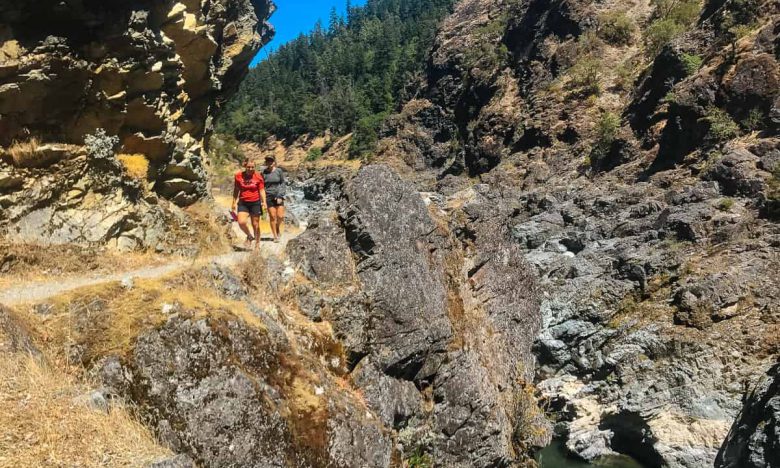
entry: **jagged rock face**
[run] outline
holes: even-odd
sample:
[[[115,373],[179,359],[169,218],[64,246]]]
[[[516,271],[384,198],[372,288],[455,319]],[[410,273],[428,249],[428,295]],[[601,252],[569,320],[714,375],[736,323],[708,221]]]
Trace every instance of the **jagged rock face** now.
[[[140,283],[107,291],[87,291],[75,298],[49,305],[50,318],[57,320],[67,317],[69,358],[84,366],[102,386],[98,391],[107,398],[122,399],[133,406],[139,417],[153,430],[159,441],[176,453],[185,455],[203,467],[246,466],[271,467],[396,467],[397,453],[391,433],[377,413],[367,407],[364,398],[343,381],[344,363],[340,348],[327,329],[300,318],[276,296],[271,304],[265,302],[269,292],[254,290],[254,281],[271,281],[281,291],[293,286],[295,278],[283,272],[285,267],[253,258],[247,282],[231,271],[214,265],[169,278],[162,287]],[[14,325],[0,309],[0,331]],[[125,337],[119,346],[105,347],[118,333]],[[176,290],[169,303],[160,297],[163,290]],[[114,328],[116,320],[129,319],[121,329]],[[261,268],[267,269],[267,275],[257,271]],[[194,280],[198,290],[190,289]],[[10,343],[19,348],[25,343]]]
[[[537,291],[518,249],[509,241],[508,230],[501,225],[487,198],[496,194],[473,192],[450,208],[421,197],[414,188],[385,166],[367,166],[344,185],[337,217],[320,220],[290,244],[290,257],[314,283],[298,290],[297,299],[303,311],[313,318],[330,322],[351,358],[351,377],[371,407],[398,436],[407,457],[418,450],[430,455],[436,466],[462,467],[503,466],[528,457],[528,447],[545,443],[546,424],[523,388],[533,366],[530,347],[539,325]],[[458,213],[449,224],[444,209]]]
[[[499,206],[494,219],[511,228],[511,235],[539,279],[543,325],[533,349],[538,359],[537,384],[560,416],[558,428],[572,451],[589,460],[616,451],[632,455],[649,466],[695,467],[711,466],[734,418],[740,412],[744,387],[770,366],[778,350],[780,295],[774,273],[780,264],[777,217],[778,128],[775,117],[778,98],[778,2],[708,2],[698,23],[652,58],[634,46],[616,45],[599,38],[601,14],[622,11],[639,29],[653,20],[651,8],[617,2],[465,0],[443,24],[432,52],[424,89],[388,122],[378,155],[424,191],[437,191],[446,206],[473,193],[475,181],[459,176],[466,171],[488,187],[485,193],[502,194],[483,206]],[[746,5],[755,6],[749,33],[732,45],[721,39],[720,21]],[[597,57],[598,92],[583,90],[575,79],[583,60],[592,60]],[[600,151],[599,118],[609,113],[616,117],[614,135]],[[630,80],[619,77],[618,69],[638,67]],[[703,65],[696,71],[684,62],[699,57]],[[465,232],[476,232],[477,220],[465,223]],[[457,142],[442,139],[451,134]]]
[[[775,365],[758,383],[749,396],[742,411],[733,426],[717,457],[715,466],[719,468],[735,468],[739,467],[752,468],[780,466],[780,365]]]
[[[26,215],[41,219],[43,223],[57,224],[55,217],[69,218],[74,207],[86,212],[101,211],[98,206],[78,197],[74,191],[89,192],[96,181],[81,181],[85,164],[84,137],[102,127],[110,137],[119,137],[113,148],[117,153],[131,155],[147,169],[140,177],[143,188],[182,205],[191,204],[206,193],[205,142],[220,104],[236,88],[256,50],[271,38],[272,30],[265,21],[273,9],[270,1],[230,0],[142,2],[60,1],[41,0],[32,2],[2,1],[0,11],[0,145],[9,151],[3,151],[0,172],[3,209],[14,207],[13,213],[3,213],[2,224],[17,223]],[[14,162],[11,153],[15,144],[36,139],[39,147],[32,150],[32,164]],[[87,236],[53,236],[57,240],[80,242],[115,237],[116,233],[100,227]],[[124,200],[102,214],[125,212],[138,201],[119,190],[108,197]],[[44,241],[50,234],[43,231],[39,236]],[[51,178],[44,189],[39,182]],[[39,240],[32,236],[23,235],[24,240]],[[36,222],[25,220],[23,226]]]

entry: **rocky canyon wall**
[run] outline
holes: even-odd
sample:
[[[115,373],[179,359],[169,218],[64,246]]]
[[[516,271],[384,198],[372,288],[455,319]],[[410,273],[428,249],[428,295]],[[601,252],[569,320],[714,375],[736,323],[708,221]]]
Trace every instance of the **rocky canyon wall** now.
[[[464,0],[445,21],[437,37],[420,91],[385,127],[376,158],[391,165],[420,188],[454,201],[479,182],[496,194],[490,204],[501,206],[512,237],[539,279],[543,325],[534,347],[538,363],[536,381],[559,418],[556,428],[571,451],[588,460],[614,452],[629,453],[648,466],[710,467],[743,403],[743,395],[778,358],[779,315],[777,269],[780,264],[777,209],[780,183],[779,92],[779,4],[771,1],[734,1],[697,3],[683,33],[655,51],[650,43],[664,14],[656,2],[629,2]],[[616,35],[616,20],[625,27]]]
[[[245,74],[252,56],[274,33],[267,20],[274,7],[268,0],[111,1],[37,1],[26,2],[0,1],[0,195],[0,222],[12,240],[50,243],[115,241],[125,247],[155,244],[160,234],[158,197],[184,206],[207,194],[204,151],[214,116]]]

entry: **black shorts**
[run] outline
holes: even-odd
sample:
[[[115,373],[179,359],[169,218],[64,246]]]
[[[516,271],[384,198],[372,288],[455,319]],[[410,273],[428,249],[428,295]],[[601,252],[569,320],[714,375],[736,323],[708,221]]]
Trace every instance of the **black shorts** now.
[[[267,205],[269,208],[282,207],[284,206],[284,198],[278,198],[268,197],[267,200]]]
[[[262,204],[260,201],[254,202],[248,202],[240,201],[238,204],[238,212],[246,212],[250,214],[250,216],[254,217],[258,216],[262,216],[263,212]]]

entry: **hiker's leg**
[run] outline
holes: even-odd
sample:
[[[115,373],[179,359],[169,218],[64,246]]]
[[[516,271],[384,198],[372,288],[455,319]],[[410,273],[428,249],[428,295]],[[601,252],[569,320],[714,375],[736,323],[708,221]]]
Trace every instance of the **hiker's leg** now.
[[[271,229],[273,238],[275,239],[278,238],[277,223],[277,213],[278,207],[268,207],[269,217],[269,222]]]
[[[277,215],[276,228],[277,236],[281,238],[282,232],[282,228],[285,216],[285,208],[283,205],[277,207]]]
[[[237,215],[238,220],[237,221],[240,228],[245,234],[249,238],[251,237],[251,233],[249,225],[249,220],[250,216],[248,212],[243,211],[239,211]]]
[[[254,214],[251,218],[253,230],[254,230],[254,235],[256,243],[256,246],[258,246],[260,241],[260,216],[254,216]]]

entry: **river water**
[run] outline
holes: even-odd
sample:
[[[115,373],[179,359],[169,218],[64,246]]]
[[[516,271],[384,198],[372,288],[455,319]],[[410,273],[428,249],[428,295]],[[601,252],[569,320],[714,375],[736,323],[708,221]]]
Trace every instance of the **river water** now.
[[[543,449],[538,453],[536,458],[541,468],[643,468],[645,467],[641,464],[628,456],[613,456],[603,457],[597,460],[590,462],[583,461],[570,456],[565,448],[564,443],[558,440],[554,440],[551,444]]]

